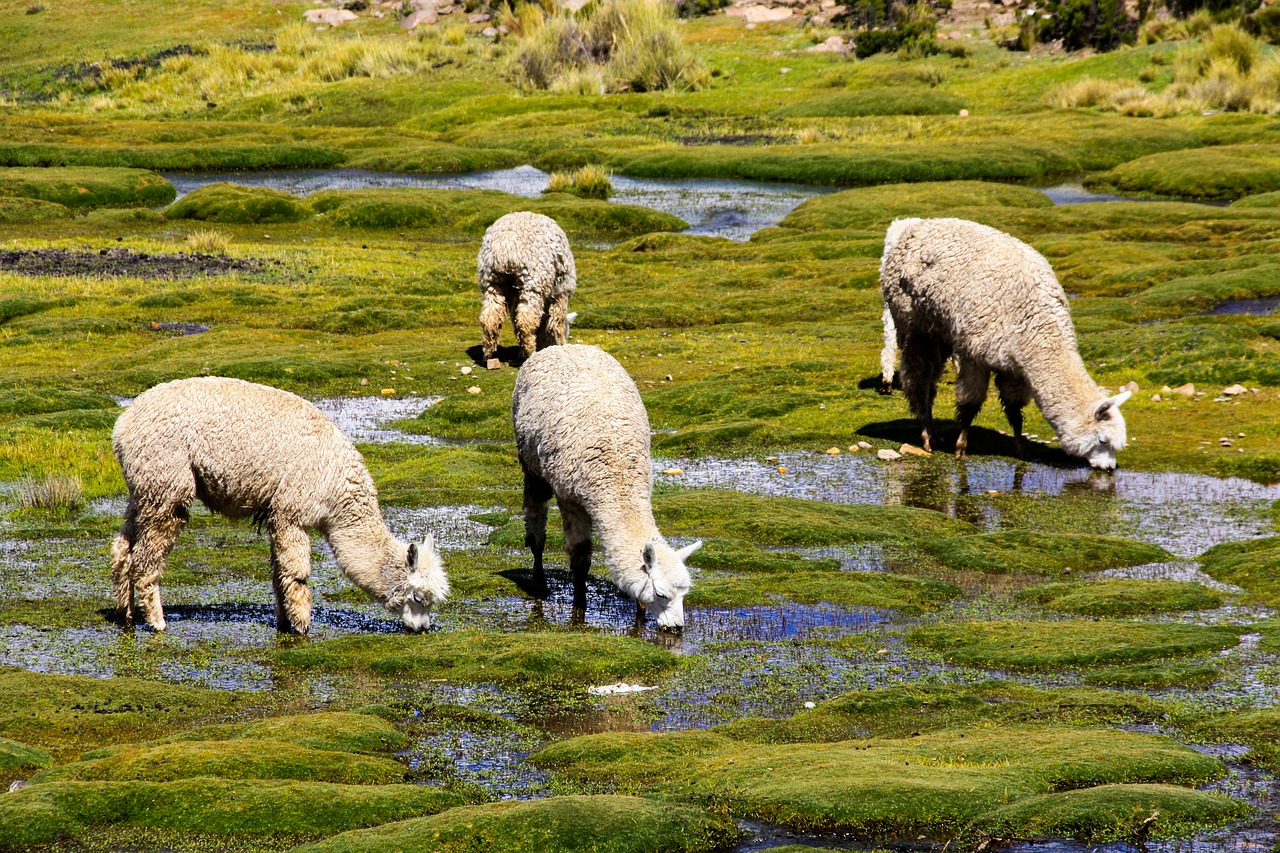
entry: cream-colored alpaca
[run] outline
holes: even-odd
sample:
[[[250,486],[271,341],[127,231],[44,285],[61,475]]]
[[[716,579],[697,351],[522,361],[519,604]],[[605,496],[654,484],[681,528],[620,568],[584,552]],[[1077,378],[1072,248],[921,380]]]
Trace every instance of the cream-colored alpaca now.
[[[130,492],[123,527],[111,550],[113,593],[118,613],[132,625],[136,593],[148,624],[157,631],[165,629],[159,586],[167,555],[187,520],[189,507],[197,498],[212,511],[231,518],[253,518],[269,533],[278,630],[308,633],[311,621],[311,542],[308,529],[317,529],[329,540],[340,568],[354,583],[416,631],[429,627],[432,606],[445,601],[450,589],[432,538],[413,546],[397,540],[388,529],[379,508],[376,490],[359,452],[340,430],[309,402],[291,393],[235,379],[208,377],[167,382],[142,393],[117,420],[112,442]]]

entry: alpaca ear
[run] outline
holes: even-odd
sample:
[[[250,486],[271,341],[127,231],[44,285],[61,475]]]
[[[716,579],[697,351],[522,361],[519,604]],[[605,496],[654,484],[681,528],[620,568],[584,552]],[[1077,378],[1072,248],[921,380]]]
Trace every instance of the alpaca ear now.
[[[676,552],[682,563],[702,546],[702,541],[698,541],[681,549]]]
[[[416,567],[418,560],[418,548],[417,544],[410,544],[409,546],[406,563],[409,568]]]
[[[1106,420],[1109,416],[1111,409],[1117,408],[1129,399],[1132,395],[1132,391],[1124,391],[1106,400],[1099,406],[1095,412],[1095,420],[1100,421]]]
[[[647,543],[643,552],[643,568],[646,573],[651,573],[656,559],[656,553],[652,543]]]

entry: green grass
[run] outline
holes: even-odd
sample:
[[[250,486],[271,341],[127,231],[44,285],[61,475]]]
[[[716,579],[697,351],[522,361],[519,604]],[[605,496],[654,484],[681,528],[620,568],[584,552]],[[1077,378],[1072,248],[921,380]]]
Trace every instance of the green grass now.
[[[299,222],[313,216],[312,212],[304,202],[284,192],[267,188],[243,187],[229,183],[215,183],[196,189],[165,210],[165,216],[171,219],[187,219],[230,224],[255,224]]]
[[[1224,543],[1210,548],[1200,558],[1203,571],[1215,579],[1240,586],[1247,590],[1247,599],[1269,606],[1274,606],[1280,602],[1280,578],[1276,575],[1280,567],[1280,536],[1237,542]]]
[[[1217,667],[1205,663],[1159,662],[1101,669],[1085,674],[1084,681],[1089,684],[1106,687],[1148,689],[1160,689],[1172,687],[1206,687],[1216,682],[1222,674]]]
[[[1144,564],[1171,558],[1167,551],[1157,546],[1116,537],[1081,533],[1042,533],[1025,530],[1016,530],[957,537],[929,544],[927,552],[944,564],[953,568],[992,573],[1021,572],[1052,575],[1061,574],[1065,571],[1084,572]]]
[[[774,111],[773,115],[780,117],[850,117],[892,115],[944,115],[957,113],[966,104],[963,99],[952,94],[924,88],[918,90],[864,89],[854,92],[836,92],[810,97]]]
[[[70,211],[66,206],[52,202],[28,198],[8,197],[0,199],[0,224],[30,224],[53,221],[70,217]]]
[[[297,853],[377,853],[408,849],[454,853],[478,850],[536,851],[553,850],[571,853],[688,853],[724,849],[742,834],[728,818],[688,807],[637,797],[598,795],[594,796],[561,796],[527,802],[512,801],[451,809],[433,817],[410,820],[375,829],[349,832],[299,849]]]
[[[172,201],[176,195],[175,187],[161,176],[142,169],[115,168],[0,168],[0,197],[12,197],[38,200],[62,205],[67,208],[130,207],[156,207]]]
[[[7,775],[17,771],[48,766],[53,762],[52,757],[44,750],[5,738],[0,738],[0,772]]]
[[[1181,624],[1104,621],[1076,621],[1042,622],[1001,621],[927,625],[911,629],[906,636],[910,642],[939,653],[947,660],[962,665],[1032,670],[1065,667],[1094,667],[1200,654],[1232,647],[1240,641],[1236,629]]]
[[[1238,145],[1197,150],[1154,154],[1125,163],[1091,180],[1090,185],[1112,189],[1121,193],[1196,199],[1234,200],[1275,191],[1280,188],[1276,167],[1280,160],[1280,150],[1273,145]]]
[[[1223,595],[1200,584],[1189,582],[1158,581],[1110,580],[1084,584],[1051,583],[1021,591],[1016,597],[1021,600],[1034,602],[1049,610],[1085,616],[1106,617],[1119,617],[1153,613],[1176,612],[1216,608],[1222,605],[1225,599]]]
[[[919,613],[938,608],[963,594],[960,588],[938,581],[878,572],[794,571],[786,574],[697,576],[686,601],[689,605],[730,606],[764,605],[779,599],[811,604],[825,601],[834,604],[892,608],[911,613]]]

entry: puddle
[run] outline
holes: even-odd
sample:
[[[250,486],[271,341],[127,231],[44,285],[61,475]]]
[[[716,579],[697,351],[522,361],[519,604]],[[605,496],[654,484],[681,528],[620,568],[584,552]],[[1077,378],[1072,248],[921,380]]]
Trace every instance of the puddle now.
[[[1228,300],[1220,302],[1205,316],[1242,315],[1269,316],[1275,313],[1280,304],[1280,298],[1260,298],[1254,299]]]
[[[1057,206],[1076,204],[1102,202],[1151,202],[1153,199],[1143,199],[1093,192],[1086,189],[1079,183],[1066,183],[1051,187],[1037,188]]]
[[[398,420],[415,418],[442,398],[438,397],[371,397],[340,397],[315,399],[310,401],[337,425],[348,438],[357,443],[403,443],[423,445],[440,445],[443,441],[430,436],[410,434],[387,428],[383,425]]]
[[[733,180],[691,179],[638,179],[614,174],[612,202],[642,206],[679,216],[691,225],[685,233],[724,237],[739,241],[746,241],[754,231],[776,224],[803,201],[841,188]],[[177,189],[179,197],[208,184],[223,181],[245,186],[273,188],[303,197],[325,189],[411,188],[496,190],[523,197],[539,198],[549,182],[549,174],[528,165],[516,168],[461,174],[417,174],[367,171],[351,169],[267,171],[214,173],[164,173]]]

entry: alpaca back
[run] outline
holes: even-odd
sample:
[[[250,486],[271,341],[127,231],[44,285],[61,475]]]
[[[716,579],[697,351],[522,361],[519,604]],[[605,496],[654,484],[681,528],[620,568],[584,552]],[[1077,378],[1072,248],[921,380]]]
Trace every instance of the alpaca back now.
[[[576,268],[567,237],[557,223],[549,217],[531,212],[515,212],[499,218],[485,233],[479,258],[479,267],[482,286],[486,284],[486,279],[496,274],[518,279],[520,290],[534,288],[550,299],[572,293],[576,285]]]

